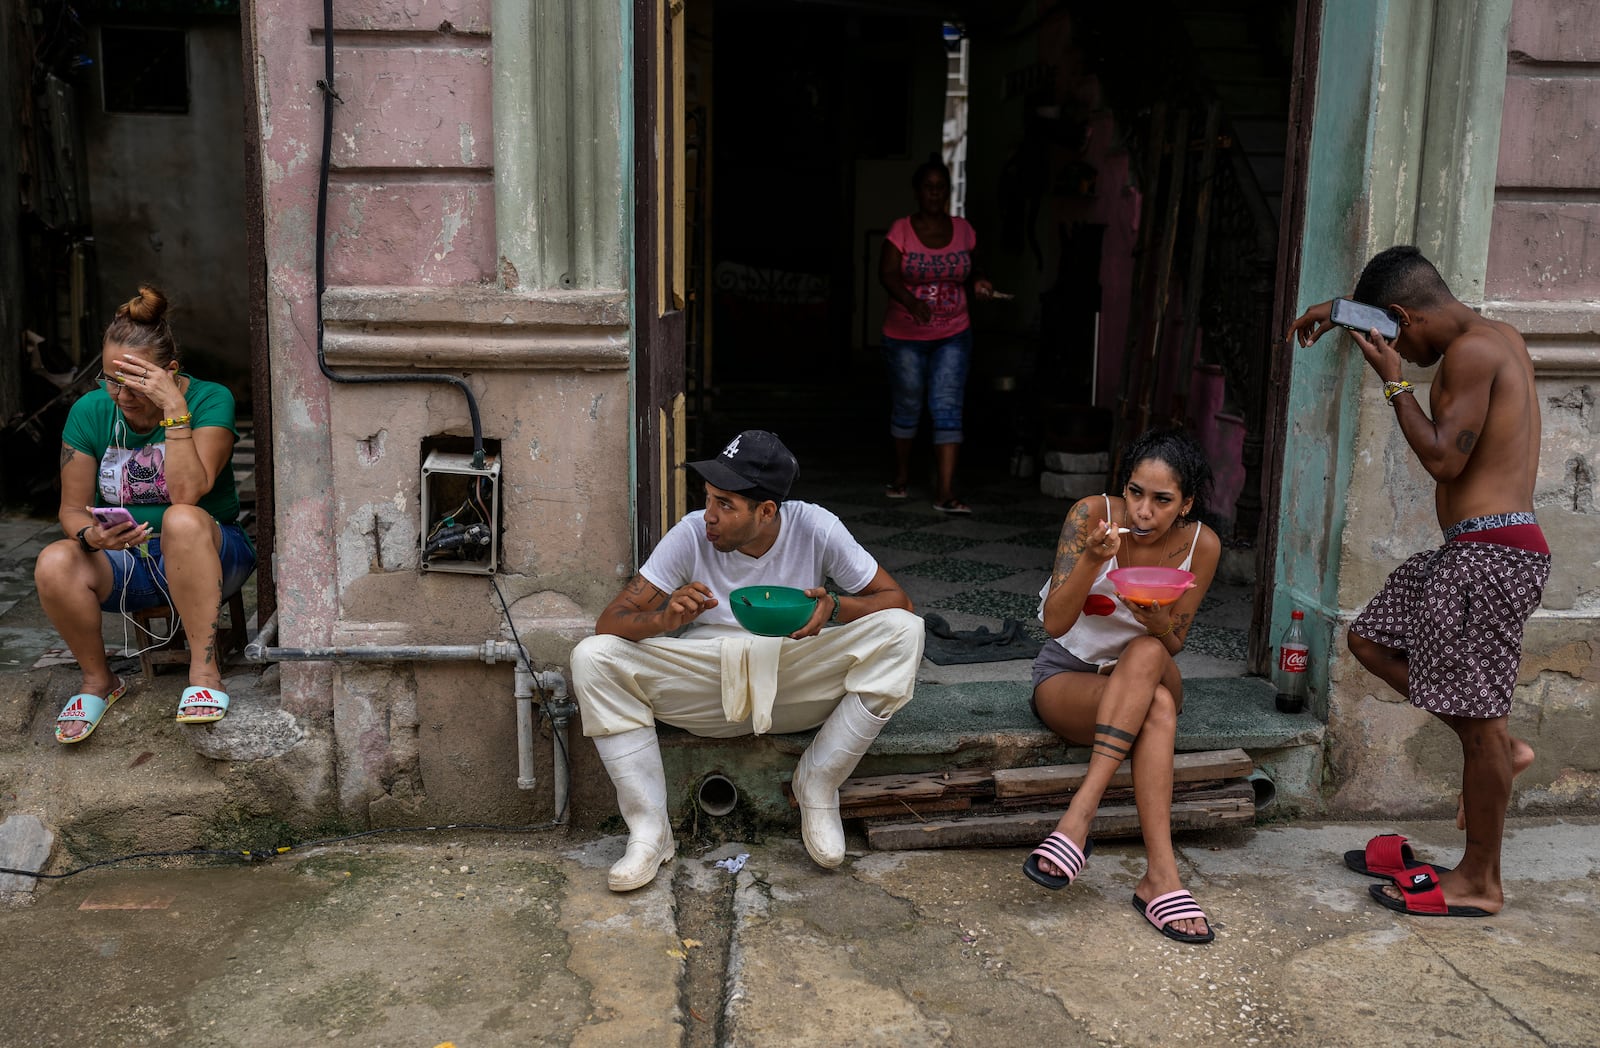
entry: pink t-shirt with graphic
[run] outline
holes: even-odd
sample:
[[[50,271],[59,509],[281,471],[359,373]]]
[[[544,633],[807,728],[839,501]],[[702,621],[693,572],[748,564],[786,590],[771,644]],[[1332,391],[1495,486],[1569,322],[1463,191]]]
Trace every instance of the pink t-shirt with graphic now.
[[[965,286],[972,273],[972,253],[977,241],[972,227],[964,218],[952,216],[952,235],[949,244],[937,249],[928,248],[918,239],[909,217],[900,218],[890,227],[886,239],[901,252],[901,275],[907,290],[933,308],[930,323],[922,324],[899,302],[890,300],[883,328],[884,336],[904,340],[939,340],[959,334],[970,326]]]

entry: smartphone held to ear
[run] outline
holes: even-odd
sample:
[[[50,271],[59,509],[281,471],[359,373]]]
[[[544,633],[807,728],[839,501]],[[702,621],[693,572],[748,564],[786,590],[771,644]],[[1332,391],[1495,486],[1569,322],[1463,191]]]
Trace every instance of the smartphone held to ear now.
[[[1335,298],[1331,306],[1330,319],[1332,323],[1365,335],[1374,330],[1385,339],[1392,341],[1397,337],[1399,330],[1398,322],[1385,309],[1343,298]]]
[[[134,523],[134,518],[128,509],[121,507],[91,507],[89,511],[96,522],[102,529],[110,529],[121,525]]]

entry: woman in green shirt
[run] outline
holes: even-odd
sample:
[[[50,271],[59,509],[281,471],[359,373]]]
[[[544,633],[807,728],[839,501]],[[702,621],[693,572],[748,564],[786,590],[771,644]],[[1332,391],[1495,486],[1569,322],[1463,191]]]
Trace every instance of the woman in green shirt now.
[[[179,702],[177,720],[196,724],[219,720],[228,708],[215,644],[222,605],[242,587],[255,565],[255,551],[238,521],[239,503],[231,460],[236,437],[233,395],[224,387],[180,372],[177,345],[167,318],[167,301],[159,290],[141,285],[139,295],[119,308],[103,339],[100,387],[75,402],[62,435],[60,522],[68,538],[51,544],[37,558],[35,577],[43,608],[77,659],[83,674],[80,692],[71,698],[58,719],[56,738],[64,744],[85,740],[126,686],[108,667],[101,636],[101,614],[170,604],[183,621],[190,648],[190,683]],[[105,506],[126,510],[115,523],[92,511]]]

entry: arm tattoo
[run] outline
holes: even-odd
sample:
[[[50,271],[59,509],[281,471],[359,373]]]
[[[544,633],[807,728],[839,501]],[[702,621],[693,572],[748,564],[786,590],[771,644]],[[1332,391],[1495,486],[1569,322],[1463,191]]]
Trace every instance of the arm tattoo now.
[[[77,453],[75,449],[69,445],[64,444],[61,449],[60,456],[60,467],[63,469],[70,463]]]
[[[1087,546],[1087,533],[1090,523],[1090,516],[1087,505],[1080,503],[1069,514],[1062,527],[1052,578],[1052,589],[1059,587],[1070,575]]]
[[[666,599],[665,594],[642,576],[635,576],[624,589],[620,599],[629,607],[623,614],[638,615],[650,614],[659,609]]]
[[[1456,446],[1457,450],[1464,454],[1470,454],[1475,444],[1477,438],[1477,434],[1469,430],[1462,430],[1458,435],[1456,441]]]

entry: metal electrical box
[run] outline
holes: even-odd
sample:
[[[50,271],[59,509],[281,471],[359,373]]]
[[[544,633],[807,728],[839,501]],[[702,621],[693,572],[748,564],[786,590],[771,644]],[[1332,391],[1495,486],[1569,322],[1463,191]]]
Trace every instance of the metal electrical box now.
[[[421,468],[421,562],[422,570],[487,575],[496,573],[498,564],[500,463],[497,455],[486,455],[484,467],[474,467],[471,454],[430,450]]]

